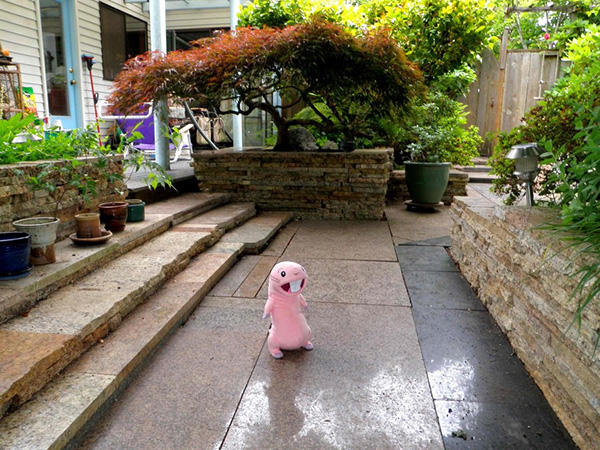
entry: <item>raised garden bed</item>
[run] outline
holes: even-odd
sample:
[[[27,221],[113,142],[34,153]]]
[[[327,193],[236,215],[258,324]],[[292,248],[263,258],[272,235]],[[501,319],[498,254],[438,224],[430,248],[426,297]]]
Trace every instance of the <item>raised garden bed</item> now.
[[[25,177],[37,175],[41,170],[40,165],[44,162],[29,162],[12,165],[0,165],[0,231],[9,231],[13,229],[12,222],[18,219],[41,215],[50,216],[54,214],[55,203],[46,191],[32,191],[31,187],[26,184]],[[76,189],[70,189],[62,200],[57,216],[62,220],[58,232],[58,239],[64,238],[75,230],[74,215],[81,212],[94,211],[99,203],[123,199],[126,194],[126,185],[122,182],[108,183],[99,174],[95,174],[96,169],[90,165],[82,164],[77,170],[84,171],[93,176],[97,181],[97,190],[98,194],[89,204],[85,204]],[[112,158],[106,171],[116,174],[123,174],[122,155]],[[26,176],[19,176],[14,169],[21,170]]]
[[[379,220],[383,217],[388,183],[392,169],[392,149],[356,150],[350,153],[330,152],[277,152],[258,149],[254,150],[234,151],[230,149],[213,150],[194,153],[193,165],[200,190],[204,192],[218,192],[231,193],[235,201],[254,201],[259,209],[291,212],[295,218],[330,219],[370,219]]]

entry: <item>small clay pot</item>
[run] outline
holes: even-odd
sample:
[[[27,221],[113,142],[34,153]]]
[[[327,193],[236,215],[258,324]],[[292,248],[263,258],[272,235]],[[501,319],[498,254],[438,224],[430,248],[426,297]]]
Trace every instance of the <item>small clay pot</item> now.
[[[77,238],[83,239],[96,238],[101,237],[100,218],[99,213],[83,213],[75,215],[76,227],[76,232]]]
[[[127,222],[137,222],[145,220],[145,203],[140,199],[127,199],[126,201],[128,204],[128,213]]]
[[[102,203],[98,205],[100,212],[100,221],[105,224],[106,231],[119,232],[124,230],[126,225],[128,204],[124,202],[112,202]]]

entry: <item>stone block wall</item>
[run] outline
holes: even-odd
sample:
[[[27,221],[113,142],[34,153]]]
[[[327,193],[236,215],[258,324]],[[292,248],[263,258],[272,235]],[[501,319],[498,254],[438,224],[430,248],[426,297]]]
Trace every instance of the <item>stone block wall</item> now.
[[[405,170],[394,170],[390,178],[386,200],[387,204],[395,204],[402,203],[410,199],[409,193],[406,184]],[[448,184],[446,190],[442,198],[442,202],[447,205],[451,204],[455,196],[467,196],[466,187],[469,181],[469,177],[467,173],[459,170],[451,169]]]
[[[193,165],[200,190],[204,192],[231,192],[235,201],[254,201],[259,209],[292,212],[295,218],[342,219],[382,219],[388,182],[392,168],[392,149],[356,150],[350,153],[330,152],[277,152],[261,150],[232,151],[231,149],[195,152]]]
[[[53,216],[56,204],[48,192],[42,190],[34,191],[25,183],[26,178],[38,175],[42,169],[39,162],[13,164],[0,166],[0,231],[9,231],[14,230],[12,222],[19,219],[35,216]],[[85,204],[78,192],[72,188],[68,189],[61,201],[57,215],[61,220],[58,231],[58,240],[63,239],[75,230],[74,215],[81,212],[96,211],[99,203],[110,201],[122,200],[127,192],[125,184],[121,181],[109,184],[100,175],[97,168],[84,164],[77,169],[86,172],[96,180],[98,196],[92,199],[89,204]],[[108,171],[115,174],[123,173],[122,158],[120,156],[110,161]],[[19,175],[16,170],[22,171],[24,175]],[[65,186],[58,186],[59,189],[65,189]]]
[[[585,449],[598,448],[600,441],[600,351],[593,357],[593,345],[600,318],[600,298],[589,305],[584,312],[581,330],[571,326],[578,301],[570,297],[576,285],[576,279],[571,277],[586,260],[576,249],[567,249],[556,255],[557,250],[565,249],[565,243],[535,227],[554,218],[553,213],[544,208],[510,207],[497,205],[483,198],[457,197],[452,205],[451,214],[453,221],[451,253],[465,276],[507,336],[518,355],[578,445]]]

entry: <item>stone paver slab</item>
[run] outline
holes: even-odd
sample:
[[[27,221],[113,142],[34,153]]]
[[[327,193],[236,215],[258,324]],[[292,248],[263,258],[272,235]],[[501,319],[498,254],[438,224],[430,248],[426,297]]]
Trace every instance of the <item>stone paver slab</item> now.
[[[510,449],[538,449],[573,450],[577,448],[554,413],[547,404],[543,406],[516,402],[511,405],[500,403],[435,401],[446,449],[471,449],[475,450],[487,448]],[[465,434],[466,439],[453,437],[452,433],[456,433],[461,429]]]
[[[440,207],[432,212],[415,212],[407,211],[405,205],[394,205],[386,207],[386,216],[395,244],[415,242],[449,236],[452,228],[452,220],[448,213],[449,207]]]
[[[336,259],[359,260],[392,261],[397,260],[393,250],[393,245],[387,222],[381,221],[303,221],[282,257],[283,260],[308,259]]]
[[[121,448],[133,449],[198,448],[217,448],[224,436],[256,360],[264,343],[268,325],[261,319],[261,307],[237,308],[218,308],[201,306],[184,326],[158,352],[154,358],[123,394],[113,408],[109,409],[95,429],[87,435],[86,440],[80,448],[110,449]]]
[[[72,438],[77,430],[92,417],[88,410],[96,411],[96,408],[89,408],[91,404],[104,402],[112,391],[111,387],[114,377],[103,375],[77,374],[67,374],[59,377],[56,381],[45,388],[33,399],[22,406],[15,412],[3,419],[0,423],[0,448],[8,450],[63,448]]]
[[[302,448],[408,448],[439,449],[443,448],[434,408],[409,308],[382,306],[317,304],[312,307],[308,320],[313,332],[314,351],[285,352],[282,360],[273,360],[265,347],[253,373],[223,447],[227,449]]]
[[[413,314],[426,367],[428,372],[433,395],[436,400],[454,400],[481,401],[498,403],[527,402],[537,403],[543,400],[543,396],[513,351],[505,336],[486,311],[473,311],[447,310],[430,308],[414,308]]]
[[[211,291],[208,295],[217,296],[229,297],[233,295],[249,274],[261,258],[261,256],[253,255],[245,256],[239,261],[235,265]]]
[[[304,296],[309,304],[313,302],[392,305],[410,306],[410,301],[403,280],[402,272],[397,262],[334,260],[302,259],[296,261],[304,266],[309,278],[304,292]],[[267,282],[259,294],[267,299]]]
[[[457,272],[459,270],[443,247],[430,246],[399,245],[395,247],[398,256],[398,260],[403,271],[440,271]]]
[[[469,284],[460,272],[439,272],[417,271],[404,270],[404,278],[412,303],[416,307],[428,307],[446,309],[480,310],[485,311],[486,309],[477,296]]]
[[[267,243],[283,225],[289,221],[290,217],[290,213],[262,213],[239,227],[225,234],[220,240],[225,243],[236,242],[244,243],[246,251],[255,252],[267,244]]]
[[[73,339],[72,335],[31,333],[1,330],[0,335],[0,413],[4,412],[16,394],[20,399],[25,399],[42,386],[45,381],[54,375],[48,368],[63,360],[65,353],[68,353],[70,348],[69,342]]]
[[[236,291],[233,296],[238,297],[255,298],[268,278],[273,267],[277,262],[277,256],[261,256],[259,260],[247,277]]]
[[[279,231],[277,235],[269,245],[262,253],[263,256],[280,256],[284,253],[290,242],[300,226],[300,222],[296,221],[289,223],[283,228]]]

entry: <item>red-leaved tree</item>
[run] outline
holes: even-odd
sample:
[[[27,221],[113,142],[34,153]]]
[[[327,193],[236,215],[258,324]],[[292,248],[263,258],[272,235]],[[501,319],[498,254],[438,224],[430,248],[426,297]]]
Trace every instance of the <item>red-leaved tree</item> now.
[[[162,55],[148,53],[130,60],[115,80],[110,100],[116,110],[133,114],[141,103],[165,97],[196,100],[203,105],[214,108],[221,114],[235,113],[249,114],[258,108],[269,113],[278,131],[277,149],[285,149],[289,128],[295,125],[313,125],[329,132],[341,131],[349,140],[360,134],[360,128],[367,116],[373,118],[401,112],[410,99],[421,90],[421,74],[385,30],[362,37],[355,37],[335,24],[318,20],[313,22],[280,29],[265,29],[245,28],[198,41],[194,49],[177,51]],[[312,119],[286,119],[281,110],[270,102],[268,95],[276,91],[287,100],[286,108],[302,101],[315,112]],[[237,99],[236,108],[224,111],[221,107],[226,99]]]

